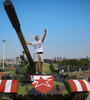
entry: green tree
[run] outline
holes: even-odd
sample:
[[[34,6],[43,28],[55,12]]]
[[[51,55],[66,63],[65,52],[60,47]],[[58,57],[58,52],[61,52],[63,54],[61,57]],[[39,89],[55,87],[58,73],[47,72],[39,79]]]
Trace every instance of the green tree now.
[[[28,63],[27,59],[25,57],[25,52],[23,50],[22,53],[20,56],[21,61],[21,65],[24,65]]]

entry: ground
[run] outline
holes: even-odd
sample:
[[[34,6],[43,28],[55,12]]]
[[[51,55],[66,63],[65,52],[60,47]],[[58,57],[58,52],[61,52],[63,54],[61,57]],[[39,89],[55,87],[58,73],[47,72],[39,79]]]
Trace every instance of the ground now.
[[[78,71],[72,72],[69,74],[77,75],[77,77],[81,77],[85,79],[90,78],[90,70],[86,70],[88,71]]]

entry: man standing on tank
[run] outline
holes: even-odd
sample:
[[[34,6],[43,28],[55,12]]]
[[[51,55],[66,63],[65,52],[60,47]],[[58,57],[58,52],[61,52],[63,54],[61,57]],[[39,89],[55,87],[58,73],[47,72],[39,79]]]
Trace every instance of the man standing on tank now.
[[[45,33],[42,39],[40,40],[38,35],[35,36],[35,40],[37,41],[33,42],[29,42],[26,40],[25,40],[28,45],[32,45],[34,48],[34,60],[35,64],[36,74],[38,74],[38,63],[40,62],[41,73],[44,74],[45,74],[43,71],[43,64],[44,60],[43,55],[43,43],[45,39],[47,32],[46,28],[45,30]]]

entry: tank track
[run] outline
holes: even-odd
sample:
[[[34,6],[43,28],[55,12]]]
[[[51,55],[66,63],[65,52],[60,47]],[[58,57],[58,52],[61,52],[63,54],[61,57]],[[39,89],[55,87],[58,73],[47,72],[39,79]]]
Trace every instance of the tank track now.
[[[88,98],[89,92],[79,92],[77,93],[71,93],[71,95],[69,99],[67,100],[86,100],[87,96]]]

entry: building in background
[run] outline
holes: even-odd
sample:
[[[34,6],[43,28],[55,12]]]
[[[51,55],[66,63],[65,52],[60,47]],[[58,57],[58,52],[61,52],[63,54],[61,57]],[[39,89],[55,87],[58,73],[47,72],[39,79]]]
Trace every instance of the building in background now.
[[[15,57],[17,58],[11,58],[13,59],[7,58],[5,58],[4,62],[5,66],[11,66],[20,65],[21,64],[21,60],[20,57]],[[0,66],[1,68],[3,64],[3,60],[1,56],[0,58]]]
[[[21,61],[20,57],[16,57],[16,65],[21,65]]]

